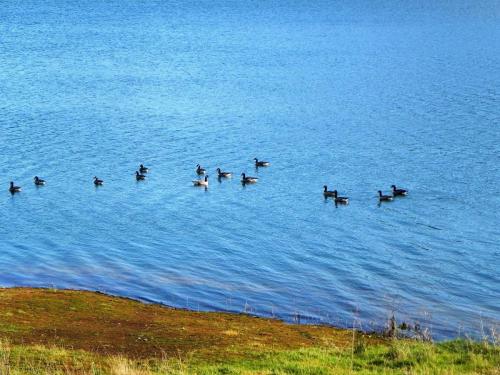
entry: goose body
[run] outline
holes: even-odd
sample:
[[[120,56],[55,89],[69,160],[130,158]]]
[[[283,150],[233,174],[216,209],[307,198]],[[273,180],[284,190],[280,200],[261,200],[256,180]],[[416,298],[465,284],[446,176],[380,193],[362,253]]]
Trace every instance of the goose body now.
[[[208,175],[207,175],[203,178],[205,179],[195,180],[193,181],[193,185],[196,186],[201,186],[208,187]]]
[[[256,158],[254,158],[256,168],[257,167],[265,167],[270,166],[270,162],[264,161],[260,161]]]
[[[149,172],[149,168],[146,167],[142,164],[140,164],[139,169],[140,174],[144,174]]]
[[[242,178],[241,181],[243,184],[256,183],[258,182],[258,178],[254,177],[246,176],[245,172],[244,174],[243,172],[241,175]]]
[[[324,189],[323,194],[326,197],[324,198],[329,197],[333,197],[335,196],[335,192],[333,191],[328,191],[327,185],[324,185],[323,188]]]
[[[399,189],[395,186],[397,185],[391,185],[392,190],[393,192],[393,196],[404,196],[408,195],[408,191],[404,189]]]
[[[393,200],[393,196],[389,195],[384,195],[380,190],[378,191],[379,195],[379,201],[391,201]]]
[[[35,176],[33,181],[36,186],[42,186],[46,184],[45,180],[41,179],[37,176]]]
[[[20,186],[16,186],[15,187],[14,182],[11,181],[10,183],[9,192],[13,194],[21,191],[22,190]]]
[[[217,169],[218,177],[221,178],[228,178],[232,177],[232,172],[225,172],[220,170],[222,169],[218,168]]]
[[[97,186],[102,186],[104,182],[104,181],[100,179],[95,176],[94,177],[94,185]]]
[[[143,174],[139,173],[139,171],[136,171],[135,176],[137,181],[145,180],[146,176]]]
[[[349,199],[348,197],[344,197],[338,196],[338,194],[337,190],[335,190],[333,191],[334,195],[334,200],[336,204],[347,204],[349,203]]]
[[[198,175],[202,175],[206,174],[206,169],[202,168],[199,164],[195,167],[198,167],[196,168],[196,172]]]

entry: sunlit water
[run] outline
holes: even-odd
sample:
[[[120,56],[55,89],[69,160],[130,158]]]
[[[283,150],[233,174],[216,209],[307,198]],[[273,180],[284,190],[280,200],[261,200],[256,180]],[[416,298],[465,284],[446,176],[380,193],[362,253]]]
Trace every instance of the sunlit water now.
[[[466,333],[476,334],[500,322],[499,229],[500,191],[500,7],[497,1],[416,2],[272,1],[61,1],[0,2],[0,185],[4,191],[0,196],[0,286],[49,286],[97,290],[191,309],[241,311],[287,319],[350,326],[355,319],[364,329],[381,328],[393,310],[399,319],[425,323],[439,339]],[[411,190],[408,197],[377,206],[376,190],[388,191],[393,182]],[[324,183],[351,197],[351,205],[337,208],[321,196]],[[197,162],[206,167],[212,177],[208,191],[191,187]],[[152,169],[146,182],[137,184],[132,175],[141,161]],[[238,176],[243,171],[261,178],[256,185],[243,187]],[[232,180],[217,182],[215,167],[236,173]],[[255,170],[251,161],[255,156],[273,162],[270,168]],[[12,197],[7,190],[10,179],[23,186],[23,192]],[[47,186],[37,189],[31,181],[36,174],[48,180]],[[98,190],[91,182],[95,174],[106,181]]]

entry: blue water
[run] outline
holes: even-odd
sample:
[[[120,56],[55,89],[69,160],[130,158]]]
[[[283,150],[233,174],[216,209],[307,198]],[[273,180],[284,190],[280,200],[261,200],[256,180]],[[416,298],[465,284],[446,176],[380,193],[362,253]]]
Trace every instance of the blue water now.
[[[191,309],[241,311],[286,319],[350,326],[354,321],[364,329],[380,329],[393,310],[401,320],[422,322],[437,339],[484,332],[500,323],[500,162],[500,4],[496,1],[377,1],[117,1],[47,1],[0,2],[0,185],[6,189],[0,195],[0,286],[49,286],[97,290]],[[213,177],[207,190],[191,187],[198,162],[215,178],[215,168],[259,176],[257,185],[242,187],[238,177],[220,183]],[[410,190],[409,197],[378,206],[376,190],[388,191],[393,182]],[[321,194],[324,183],[351,198],[351,205],[337,208]],[[146,183],[137,183],[132,175],[140,162],[152,168]],[[255,171],[252,162],[254,156],[273,162],[271,167]],[[7,190],[10,179],[23,186],[22,193],[11,196]],[[37,189],[31,181],[36,174],[48,180],[47,186]],[[91,182],[94,174],[105,180],[104,187],[96,189]]]

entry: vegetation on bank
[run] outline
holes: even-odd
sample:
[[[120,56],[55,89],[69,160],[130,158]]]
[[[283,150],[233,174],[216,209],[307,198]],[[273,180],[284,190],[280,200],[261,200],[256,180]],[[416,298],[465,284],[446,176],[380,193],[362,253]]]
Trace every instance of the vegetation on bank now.
[[[275,320],[255,318],[244,315],[217,313],[202,313],[168,308],[90,292],[14,288],[0,290],[0,374],[141,374],[340,374],[347,373],[378,374],[500,374],[500,348],[496,343],[488,342],[480,343],[461,340],[434,344],[429,342],[383,338],[350,331],[318,326],[292,325]]]
[[[233,359],[221,362],[214,359],[200,359],[195,356],[163,358],[131,359],[124,356],[107,356],[79,350],[71,350],[52,347],[11,345],[4,343],[0,344],[0,374],[24,374],[89,374],[132,375],[169,374],[289,374],[421,374],[500,374],[500,351],[491,344],[472,343],[465,341],[458,341],[436,344],[395,340],[391,343],[370,345],[361,352],[353,352],[349,349],[332,347],[316,347],[291,350],[282,350],[268,351],[257,348],[248,353],[248,358]]]

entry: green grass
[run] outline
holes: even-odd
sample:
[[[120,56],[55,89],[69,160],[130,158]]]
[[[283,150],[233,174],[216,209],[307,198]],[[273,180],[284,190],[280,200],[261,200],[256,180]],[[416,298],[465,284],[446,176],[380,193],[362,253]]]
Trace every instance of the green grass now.
[[[500,374],[500,348],[487,344],[470,343],[465,341],[456,341],[438,344],[399,340],[395,340],[391,344],[369,346],[354,354],[351,350],[328,348],[310,348],[263,355],[256,360],[221,365],[203,366],[193,367],[194,372],[205,374],[238,374],[242,373],[257,374],[341,374],[348,373],[371,374]]]
[[[52,374],[144,375],[155,374],[301,374],[481,374],[500,374],[500,347],[487,343],[478,343],[461,340],[434,344],[407,340],[396,340],[383,344],[357,347],[355,351],[351,349],[330,347],[305,348],[296,350],[286,350],[248,353],[250,360],[245,358],[224,363],[208,363],[198,358],[176,358],[132,360],[122,356],[106,356],[83,351],[35,346],[10,345],[4,342],[0,346],[0,374],[35,374],[39,375]]]

